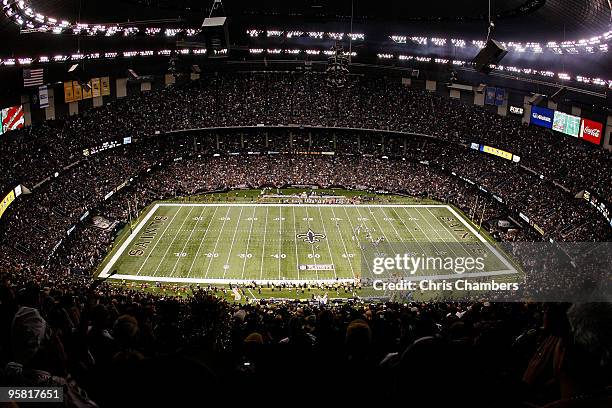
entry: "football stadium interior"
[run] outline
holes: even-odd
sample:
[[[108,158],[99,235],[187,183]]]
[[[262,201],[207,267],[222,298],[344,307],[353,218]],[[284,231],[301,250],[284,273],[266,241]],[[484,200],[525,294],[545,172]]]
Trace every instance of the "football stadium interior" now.
[[[612,3],[608,0],[462,0],[433,2],[342,0],[251,1],[235,0],[0,0],[0,407],[188,407],[219,403],[339,405],[391,402],[414,406],[553,408],[612,407],[612,49]]]

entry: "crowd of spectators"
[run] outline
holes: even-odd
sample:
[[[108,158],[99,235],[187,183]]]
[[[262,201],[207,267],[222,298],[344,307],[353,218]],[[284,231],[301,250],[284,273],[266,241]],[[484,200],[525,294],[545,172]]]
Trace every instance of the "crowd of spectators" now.
[[[65,121],[47,123],[10,135],[0,145],[3,161],[0,185],[7,187],[19,182],[30,188],[50,176],[49,180],[15,200],[0,222],[0,383],[10,385],[58,385],[66,389],[67,406],[158,406],[164,402],[180,406],[190,399],[235,401],[274,397],[279,403],[307,395],[314,399],[323,387],[343,401],[363,401],[370,397],[404,400],[416,395],[431,406],[453,397],[453,406],[541,406],[559,399],[549,407],[610,405],[611,312],[607,303],[586,305],[471,302],[403,303],[371,303],[355,300],[331,304],[263,301],[246,305],[225,302],[219,288],[188,288],[165,292],[147,292],[131,285],[112,285],[92,279],[92,274],[112,245],[113,233],[89,221],[96,215],[112,222],[126,223],[130,211],[141,210],[153,201],[239,187],[255,188],[312,185],[400,193],[448,202],[487,221],[515,218],[520,211],[546,232],[544,237],[518,217],[512,234],[498,228],[494,222],[486,224],[499,240],[604,241],[610,239],[610,225],[584,200],[573,197],[583,187],[610,199],[610,183],[594,174],[612,176],[609,153],[541,130],[521,126],[513,120],[382,79],[354,77],[340,95],[323,86],[317,75],[271,74],[243,74],[206,77],[203,81],[121,100]],[[262,123],[361,128],[422,133],[437,137],[396,135],[382,132],[301,129],[206,131],[156,136],[154,132],[204,127],[257,125]],[[468,149],[473,140],[520,154],[522,164],[537,170],[535,174],[513,163]],[[132,143],[85,157],[83,149],[131,135]],[[549,149],[544,154],[534,137]],[[556,180],[570,191],[550,182]]]
[[[84,149],[126,136],[136,138],[153,136],[157,132],[206,127],[243,126],[294,124],[307,126],[344,127],[422,133],[453,142],[482,143],[509,151],[521,157],[522,164],[576,192],[586,188],[610,202],[612,196],[612,170],[610,152],[573,138],[564,137],[542,128],[522,125],[517,117],[502,117],[485,109],[428,92],[404,86],[397,81],[384,78],[353,76],[341,91],[325,87],[325,78],[318,74],[288,73],[243,73],[233,74],[206,75],[200,81],[121,99],[66,120],[46,122],[8,135],[0,146],[0,153],[4,158],[0,182],[2,190],[17,183],[31,186],[81,157]],[[372,150],[371,140],[363,139],[364,150]],[[341,141],[338,149],[356,150]],[[315,147],[331,147],[322,139]],[[388,143],[385,148],[392,149],[393,143]],[[274,140],[269,147],[274,148]]]

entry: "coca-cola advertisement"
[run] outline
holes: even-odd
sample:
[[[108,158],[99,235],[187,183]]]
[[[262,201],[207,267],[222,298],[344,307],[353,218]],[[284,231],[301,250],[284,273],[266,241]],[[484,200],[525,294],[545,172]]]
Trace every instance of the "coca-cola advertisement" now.
[[[603,132],[603,124],[598,122],[587,119],[582,119],[580,130],[579,137],[591,143],[599,145],[601,143],[601,139]]]

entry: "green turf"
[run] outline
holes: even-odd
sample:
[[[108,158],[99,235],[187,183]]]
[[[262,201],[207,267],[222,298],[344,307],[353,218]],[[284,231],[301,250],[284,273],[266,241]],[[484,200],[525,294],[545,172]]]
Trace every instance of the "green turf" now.
[[[361,262],[361,251],[357,244],[368,241],[363,230],[356,237],[354,231],[358,225],[369,230],[372,238],[384,238],[386,242],[396,242],[419,246],[425,253],[464,256],[475,246],[486,248],[481,238],[474,234],[458,211],[446,205],[417,204],[405,198],[385,199],[394,206],[367,205],[322,205],[318,204],[304,205],[255,202],[256,193],[240,193],[201,197],[196,202],[183,200],[157,203],[144,210],[134,226],[134,233],[124,232],[101,267],[101,277],[106,277],[111,270],[118,270],[115,279],[174,282],[181,283],[280,282],[352,280],[365,277]],[[487,271],[504,270],[503,262],[491,253],[487,262]],[[306,242],[303,235],[310,230],[322,235],[316,243]],[[461,243],[460,247],[446,244]]]

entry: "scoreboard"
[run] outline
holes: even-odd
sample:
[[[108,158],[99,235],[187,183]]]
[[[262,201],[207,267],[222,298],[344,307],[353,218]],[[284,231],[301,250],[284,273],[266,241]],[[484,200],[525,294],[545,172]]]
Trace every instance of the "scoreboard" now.
[[[552,129],[559,132],[566,134],[573,137],[578,137],[580,131],[581,119],[580,117],[567,114],[559,111],[555,111],[553,120]]]

